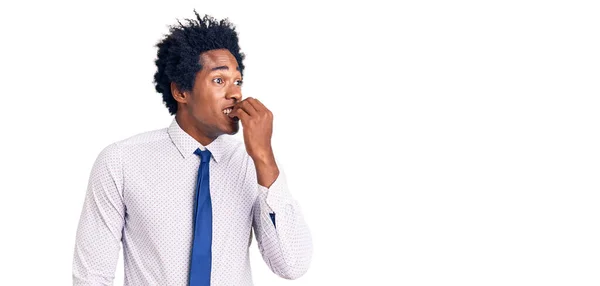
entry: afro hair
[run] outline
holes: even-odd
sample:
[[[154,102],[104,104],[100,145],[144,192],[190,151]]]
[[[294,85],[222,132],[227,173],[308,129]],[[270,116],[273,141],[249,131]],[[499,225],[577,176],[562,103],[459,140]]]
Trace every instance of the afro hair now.
[[[178,25],[169,26],[169,33],[156,45],[158,49],[156,62],[157,70],[154,76],[155,91],[162,94],[163,100],[171,115],[175,115],[178,107],[177,102],[172,95],[170,86],[173,81],[182,91],[189,91],[193,88],[196,74],[202,69],[200,55],[206,51],[218,49],[228,49],[238,62],[240,73],[244,70],[243,60],[245,56],[240,50],[237,33],[234,25],[226,18],[220,21],[208,15],[202,17],[194,10],[197,19],[184,19],[185,25],[178,20]]]

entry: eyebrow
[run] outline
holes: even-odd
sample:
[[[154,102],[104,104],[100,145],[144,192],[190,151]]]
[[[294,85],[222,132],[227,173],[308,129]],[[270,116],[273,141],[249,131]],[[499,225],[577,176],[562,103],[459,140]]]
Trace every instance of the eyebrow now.
[[[211,69],[211,71],[222,70],[228,70],[230,69],[226,66],[217,66],[219,67],[215,67]],[[239,67],[240,66],[236,67],[236,70],[239,71]]]

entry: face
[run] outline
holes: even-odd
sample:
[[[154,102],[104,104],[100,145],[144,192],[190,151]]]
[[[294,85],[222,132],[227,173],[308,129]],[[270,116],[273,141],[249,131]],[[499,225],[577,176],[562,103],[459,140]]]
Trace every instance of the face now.
[[[192,91],[190,92],[185,92],[187,99],[185,103],[178,106],[184,109],[191,122],[200,134],[209,138],[215,138],[223,134],[234,134],[238,132],[239,128],[239,118],[232,119],[227,114],[232,106],[241,100],[241,91],[242,79],[236,59],[227,49],[205,51],[200,57],[201,63],[203,67],[201,71],[197,73]]]

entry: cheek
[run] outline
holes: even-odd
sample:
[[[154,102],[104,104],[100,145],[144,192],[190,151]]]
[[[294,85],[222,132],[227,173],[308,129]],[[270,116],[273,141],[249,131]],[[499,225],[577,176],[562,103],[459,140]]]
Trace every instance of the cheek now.
[[[219,105],[220,101],[212,93],[211,97],[204,97],[200,98],[194,102],[193,107],[193,111],[195,115],[203,121],[208,122],[217,120],[217,118],[222,112]]]
[[[189,113],[198,120],[202,121],[206,121],[207,117],[207,113],[208,109],[206,107],[205,101],[200,97],[196,94],[194,94],[191,101],[188,101],[187,108]]]

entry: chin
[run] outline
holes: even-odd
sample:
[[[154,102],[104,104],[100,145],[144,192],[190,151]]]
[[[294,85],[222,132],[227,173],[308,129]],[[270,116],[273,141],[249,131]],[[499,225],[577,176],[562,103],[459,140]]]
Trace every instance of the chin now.
[[[229,135],[234,135],[238,133],[239,129],[237,128],[233,130],[230,130],[232,131],[225,133]]]
[[[228,128],[223,130],[223,134],[232,135],[233,135],[237,134],[239,130],[239,126],[235,126],[235,127],[232,126]]]

